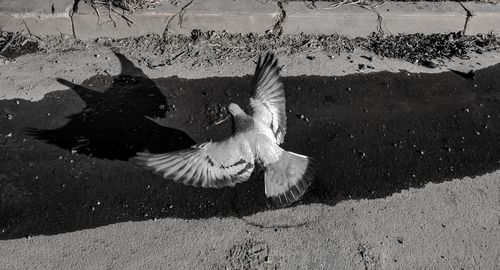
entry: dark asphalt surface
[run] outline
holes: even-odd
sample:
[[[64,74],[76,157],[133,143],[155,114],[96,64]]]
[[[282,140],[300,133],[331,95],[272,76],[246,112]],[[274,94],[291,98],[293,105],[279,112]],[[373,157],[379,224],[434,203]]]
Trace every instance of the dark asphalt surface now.
[[[147,149],[152,152],[177,150],[208,139],[219,139],[231,134],[231,121],[210,126],[210,116],[207,112],[207,105],[237,103],[247,107],[250,90],[251,77],[231,78],[182,79],[174,77],[152,79],[146,77],[126,59],[120,56],[123,74],[114,77],[98,75],[88,79],[80,86],[75,86],[63,79],[58,80],[69,90],[53,92],[36,102],[21,100],[0,100],[0,239],[10,239],[42,234],[54,234],[96,227],[120,222],[169,217],[191,219],[233,216],[237,217],[267,210],[262,176],[256,175],[249,181],[235,187],[217,190],[188,187],[168,181],[127,161],[135,152]],[[319,203],[333,205],[343,200],[381,198],[411,187],[421,187],[429,182],[441,182],[459,177],[480,175],[500,168],[500,64],[465,76],[452,71],[440,74],[378,73],[350,75],[342,77],[305,76],[284,78],[287,98],[288,126],[284,149],[315,157],[316,177],[310,189],[299,204]]]

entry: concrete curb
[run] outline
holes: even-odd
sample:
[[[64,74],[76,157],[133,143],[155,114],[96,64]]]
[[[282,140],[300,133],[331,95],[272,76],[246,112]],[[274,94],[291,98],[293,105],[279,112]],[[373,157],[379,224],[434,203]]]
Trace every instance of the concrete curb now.
[[[331,2],[315,2],[313,6],[300,2],[283,3],[270,1],[265,2],[242,0],[185,0],[176,5],[167,2],[155,8],[129,13],[117,10],[111,12],[106,8],[101,8],[97,11],[81,0],[75,13],[73,10],[74,0],[54,0],[41,3],[35,0],[26,0],[18,1],[0,0],[0,29],[4,31],[23,31],[38,35],[73,35],[80,38],[110,37],[115,38],[139,36],[152,33],[159,34],[168,33],[189,35],[193,29],[224,31],[231,33],[262,33],[267,32],[291,34],[295,33],[316,34],[339,34],[351,37],[366,36],[373,32],[382,30],[387,33],[421,33],[425,34],[464,31],[468,34],[493,32],[500,33],[500,6],[485,3],[429,2],[408,3],[404,2],[388,2],[376,7],[362,7],[353,5],[331,6]]]

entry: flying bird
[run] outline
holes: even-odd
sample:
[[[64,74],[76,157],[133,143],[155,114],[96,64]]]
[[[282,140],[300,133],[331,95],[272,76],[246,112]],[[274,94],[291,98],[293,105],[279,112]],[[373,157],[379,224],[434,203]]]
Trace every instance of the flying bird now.
[[[280,79],[277,60],[271,52],[263,58],[259,56],[253,80],[254,95],[250,99],[251,115],[246,114],[237,104],[231,103],[228,107],[229,111],[233,118],[234,128],[233,134],[225,139],[215,142],[205,142],[180,151],[157,154],[139,152],[133,161],[163,175],[164,178],[188,185],[206,188],[220,188],[234,185],[248,180],[257,165],[264,170],[265,194],[276,206],[286,206],[298,200],[306,191],[312,180],[312,169],[311,158],[306,156],[284,150],[279,145],[283,143],[286,132],[286,119],[284,86]]]

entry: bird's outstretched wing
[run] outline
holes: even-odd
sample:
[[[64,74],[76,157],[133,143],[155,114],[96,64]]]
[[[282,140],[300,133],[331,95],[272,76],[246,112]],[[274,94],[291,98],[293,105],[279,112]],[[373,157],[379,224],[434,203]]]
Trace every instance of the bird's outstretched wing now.
[[[276,138],[278,144],[281,144],[284,140],[286,132],[286,119],[284,86],[280,80],[279,71],[277,64],[277,60],[272,53],[268,53],[263,59],[260,55],[253,79],[254,95],[250,100],[250,104],[253,110],[253,116],[254,120],[263,124],[271,128]]]
[[[208,142],[196,145],[190,148],[178,151],[161,154],[141,153],[131,160],[139,164],[154,170],[157,173],[162,174],[164,178],[188,185],[209,188],[220,188],[228,186],[233,186],[238,183],[248,180],[254,168],[254,156],[247,141],[240,138],[231,137],[219,142]]]

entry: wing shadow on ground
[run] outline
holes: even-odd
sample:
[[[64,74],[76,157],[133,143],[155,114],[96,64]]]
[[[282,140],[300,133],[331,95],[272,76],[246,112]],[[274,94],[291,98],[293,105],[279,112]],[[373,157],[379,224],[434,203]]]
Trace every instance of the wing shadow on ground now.
[[[239,217],[267,210],[261,177],[254,176],[246,183],[220,190],[191,188],[168,181],[126,161],[137,151],[146,148],[155,153],[183,148],[206,139],[220,139],[230,133],[230,123],[209,127],[204,107],[209,103],[227,104],[231,102],[246,104],[251,91],[250,86],[251,77],[233,78],[180,79],[176,77],[149,79],[119,54],[122,62],[123,75],[117,76],[95,76],[79,86],[71,85],[72,90],[52,93],[39,102],[0,101],[0,107],[31,120],[18,123],[14,121],[4,129],[21,130],[13,136],[25,136],[21,131],[27,126],[45,127],[51,122],[40,116],[50,111],[61,111],[62,116],[69,115],[69,122],[56,128],[30,129],[30,134],[39,138],[26,137],[33,146],[30,151],[8,150],[1,155],[0,171],[5,171],[0,191],[15,191],[11,204],[3,204],[2,239],[15,238],[36,234],[57,234],[121,222],[170,217],[192,219],[233,216]],[[300,204],[319,203],[333,205],[344,200],[382,198],[411,187],[420,187],[430,182],[441,182],[460,177],[483,174],[500,168],[500,90],[499,65],[478,71],[473,81],[449,72],[438,74],[377,73],[334,77],[284,77],[287,92],[288,128],[284,149],[316,157],[316,179]],[[67,108],[75,106],[75,99],[86,103],[71,114]],[[143,116],[162,118],[155,122]]]
[[[63,79],[56,79],[62,84],[72,89],[86,105],[82,111],[67,117],[69,121],[66,125],[56,129],[27,129],[28,133],[36,138],[80,154],[86,154],[97,158],[127,160],[139,151],[147,150],[158,153],[182,149],[194,144],[193,140],[184,132],[177,129],[158,125],[152,119],[163,117],[168,109],[167,101],[153,81],[145,76],[141,70],[137,68],[121,54],[116,54],[121,64],[121,74],[115,77],[107,76],[96,76],[87,81],[82,85],[76,85]]]

